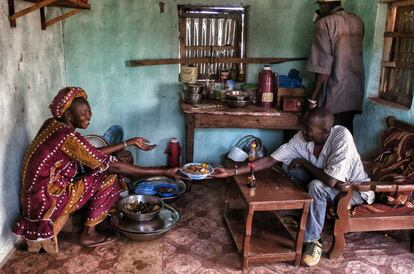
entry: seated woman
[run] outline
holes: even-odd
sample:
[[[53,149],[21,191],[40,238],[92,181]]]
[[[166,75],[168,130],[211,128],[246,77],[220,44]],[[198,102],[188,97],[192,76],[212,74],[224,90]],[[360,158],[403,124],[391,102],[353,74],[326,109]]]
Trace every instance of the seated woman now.
[[[114,237],[97,231],[95,226],[104,220],[112,207],[119,199],[119,194],[122,189],[123,181],[122,175],[134,177],[149,175],[163,175],[175,178],[178,168],[166,169],[136,166],[129,163],[119,161],[109,154],[123,149],[128,145],[133,145],[145,150],[152,149],[143,138],[133,138],[124,143],[105,148],[99,150],[94,147],[79,133],[74,130],[78,128],[87,129],[92,115],[85,90],[78,87],[65,87],[56,95],[50,106],[53,117],[45,121],[34,140],[27,150],[22,167],[22,183],[20,197],[22,211],[13,232],[29,241],[36,242],[53,238],[57,232],[54,228],[55,222],[59,223],[58,219],[70,214],[87,204],[88,209],[85,227],[80,239],[82,245],[93,246],[114,241]],[[88,167],[91,171],[80,178],[76,177],[80,164]]]

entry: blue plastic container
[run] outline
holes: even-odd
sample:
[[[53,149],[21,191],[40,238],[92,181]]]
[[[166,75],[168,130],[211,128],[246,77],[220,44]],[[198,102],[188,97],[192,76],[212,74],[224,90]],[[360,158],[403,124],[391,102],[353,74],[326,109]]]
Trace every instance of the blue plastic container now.
[[[140,183],[135,187],[134,192],[135,194],[139,194],[154,195],[156,194],[155,187],[156,186],[151,183],[145,181]]]

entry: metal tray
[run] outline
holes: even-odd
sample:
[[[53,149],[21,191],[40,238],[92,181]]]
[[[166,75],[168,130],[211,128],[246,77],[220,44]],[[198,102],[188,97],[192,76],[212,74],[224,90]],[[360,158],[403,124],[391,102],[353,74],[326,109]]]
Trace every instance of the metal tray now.
[[[178,211],[172,207],[166,204],[163,209],[162,208],[157,218],[147,221],[132,221],[126,218],[122,212],[119,212],[111,216],[111,224],[117,229],[121,232],[125,232],[135,234],[161,234],[166,232],[172,229],[178,222],[180,218],[180,215]]]
[[[163,176],[154,176],[156,177],[151,177],[143,179],[141,179],[135,182],[130,183],[130,192],[131,194],[135,194],[133,191],[136,185],[142,182],[148,182],[154,184],[154,186],[166,183],[172,184],[176,186],[176,195],[169,197],[159,197],[165,202],[173,201],[175,200],[180,196],[185,193],[187,189],[187,185],[181,180],[176,180]]]

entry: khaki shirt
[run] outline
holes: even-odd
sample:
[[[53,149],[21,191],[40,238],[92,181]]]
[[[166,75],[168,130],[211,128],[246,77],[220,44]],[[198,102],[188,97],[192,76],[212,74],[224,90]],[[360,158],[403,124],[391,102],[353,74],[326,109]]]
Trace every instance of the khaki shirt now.
[[[364,33],[364,26],[362,20],[357,16],[347,12],[341,8],[336,10],[331,14],[320,19],[315,23],[313,37],[311,52],[308,62],[308,67],[309,72],[331,75],[318,99],[319,105],[324,107],[335,113],[339,113],[349,111],[361,111],[364,91],[364,78],[363,55],[362,44]]]

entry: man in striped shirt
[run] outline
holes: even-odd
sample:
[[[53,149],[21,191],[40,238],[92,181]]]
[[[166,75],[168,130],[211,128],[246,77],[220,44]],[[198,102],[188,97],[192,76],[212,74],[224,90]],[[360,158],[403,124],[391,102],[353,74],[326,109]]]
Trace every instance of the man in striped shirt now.
[[[364,170],[362,162],[358,153],[351,133],[344,126],[333,126],[334,120],[333,114],[325,109],[314,109],[305,114],[301,130],[287,143],[283,145],[269,156],[256,160],[254,164],[257,171],[269,168],[276,164],[282,163],[285,171],[292,177],[295,182],[308,189],[308,193],[314,200],[310,207],[305,235],[306,248],[302,259],[305,265],[312,266],[318,264],[322,253],[321,235],[325,219],[327,204],[332,202],[339,193],[338,187],[345,183],[359,183],[370,180]],[[249,166],[230,169],[219,168],[213,176],[219,178],[249,173]],[[372,203],[374,199],[374,192],[355,192],[350,205],[361,204],[365,202]]]

